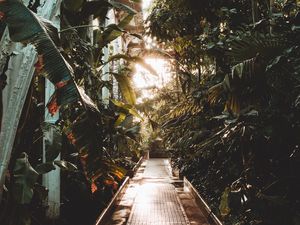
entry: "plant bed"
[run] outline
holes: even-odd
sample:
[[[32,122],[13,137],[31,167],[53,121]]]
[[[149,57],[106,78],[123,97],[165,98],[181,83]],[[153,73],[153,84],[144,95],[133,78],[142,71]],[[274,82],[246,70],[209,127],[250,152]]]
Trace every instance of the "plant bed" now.
[[[211,225],[222,225],[222,223],[220,220],[213,212],[206,202],[199,193],[196,189],[186,177],[184,177],[184,191],[189,192],[194,198],[197,204],[200,208],[209,221]]]

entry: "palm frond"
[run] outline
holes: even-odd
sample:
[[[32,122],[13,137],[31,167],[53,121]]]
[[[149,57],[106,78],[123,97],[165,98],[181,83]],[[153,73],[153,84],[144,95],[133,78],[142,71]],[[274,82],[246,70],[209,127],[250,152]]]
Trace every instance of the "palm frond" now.
[[[243,97],[243,93],[246,87],[250,85],[257,77],[261,76],[261,65],[259,61],[261,56],[255,56],[255,57],[243,61],[232,67],[232,71],[231,74],[226,75],[224,79],[221,83],[215,85],[209,89],[208,94],[208,101],[212,104],[216,104],[220,100],[221,96],[227,96],[226,100],[226,110],[231,111],[239,115],[241,109],[241,105]]]
[[[226,54],[230,57],[232,57],[235,63],[239,63],[251,58],[254,58],[258,54],[267,60],[281,54],[283,50],[289,46],[289,42],[285,39],[279,36],[272,36],[259,33],[252,34],[242,33],[239,38],[240,39],[236,39],[229,44],[229,49]]]

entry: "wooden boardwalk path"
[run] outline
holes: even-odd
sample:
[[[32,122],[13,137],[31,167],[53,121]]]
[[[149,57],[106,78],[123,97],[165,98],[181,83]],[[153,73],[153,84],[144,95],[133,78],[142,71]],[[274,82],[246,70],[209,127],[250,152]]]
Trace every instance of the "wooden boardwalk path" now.
[[[131,181],[124,195],[114,211],[110,221],[107,221],[106,225],[209,225],[204,215],[198,207],[192,197],[181,189],[176,187],[176,183],[178,180],[171,175],[169,167],[169,161],[166,159],[149,159],[143,163],[138,173]]]
[[[152,159],[148,161],[148,162],[143,175],[143,181],[140,186],[136,197],[133,206],[127,225],[167,225],[171,224],[178,225],[185,225],[190,224],[188,221],[175,189],[171,182],[167,169],[167,165],[165,160],[161,159]]]

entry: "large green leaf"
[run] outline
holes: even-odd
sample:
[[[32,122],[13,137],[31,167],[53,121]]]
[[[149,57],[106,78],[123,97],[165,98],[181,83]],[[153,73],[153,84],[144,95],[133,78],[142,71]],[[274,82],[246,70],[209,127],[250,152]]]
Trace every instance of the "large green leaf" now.
[[[109,2],[114,8],[122,10],[130,14],[136,14],[137,12],[137,11],[127,5],[117,1],[110,0]]]
[[[16,201],[17,202],[21,204],[28,204],[31,202],[33,195],[33,189],[35,183],[36,183],[39,174],[34,170],[30,164],[28,159],[28,155],[26,153],[22,153],[20,157],[16,161],[16,163],[14,169],[14,181],[13,192],[13,196]]]
[[[45,123],[42,128],[43,128],[44,137],[45,143],[46,154],[45,159],[46,157],[46,162],[49,162],[54,160],[57,158],[61,151],[62,145],[62,134],[60,128],[57,126],[49,123]]]
[[[118,83],[121,91],[122,95],[128,104],[133,105],[135,105],[136,101],[136,95],[134,90],[132,86],[131,79],[125,74],[113,73],[113,72],[110,74],[114,75],[114,76]]]
[[[123,34],[123,29],[130,23],[134,16],[133,14],[130,14],[120,21],[118,25],[114,24],[108,25],[106,29],[98,36],[97,40],[99,44],[100,47],[103,47]]]
[[[126,112],[134,116],[143,120],[143,118],[133,106],[133,105],[126,104],[120,101],[113,99],[111,100],[113,104]]]
[[[9,27],[12,40],[17,41],[28,41],[33,44],[38,52],[43,74],[56,86],[56,90],[54,94],[47,105],[48,108],[51,114],[55,114],[60,106],[75,102],[81,100],[84,105],[97,111],[96,106],[84,95],[82,90],[79,90],[73,78],[73,69],[71,67],[60,53],[47,31],[49,28],[45,22],[41,20],[25,6],[21,3],[17,1],[11,1],[6,4],[2,3],[0,5],[0,10],[8,14],[5,21]],[[25,27],[33,27],[34,29],[19,30],[20,24]],[[27,15],[25,19],[23,15]]]
[[[53,170],[57,169],[56,168],[53,163],[54,162],[48,162],[46,163],[38,164],[35,169],[38,173],[38,174],[42,175],[52,171]]]
[[[209,89],[209,93],[208,100],[215,105],[224,93],[227,94],[226,108],[237,114],[239,114],[242,106],[241,105],[245,100],[242,95],[249,86],[255,80],[262,77],[262,65],[259,63],[260,59],[257,55],[256,57],[246,60],[232,67],[232,71],[231,74],[226,75],[224,79],[221,83],[215,85]]]
[[[39,19],[38,17],[19,1],[14,0],[0,4],[0,10],[5,13],[5,22],[7,23],[11,39],[14,41],[28,41],[34,45],[39,55],[39,58],[43,74],[56,86],[56,90],[47,106],[51,114],[55,113],[61,105],[65,105],[80,100],[79,92],[73,78],[73,70],[60,53],[47,31],[49,30],[49,24]],[[55,30],[51,29],[52,33]]]
[[[119,179],[117,180],[122,180],[126,174],[127,172],[127,170],[117,165],[114,162],[106,160],[102,162],[104,163],[103,164],[107,167],[107,171],[111,174],[117,177]]]
[[[130,128],[125,131],[125,135],[136,141],[138,140],[138,137],[140,133],[141,127],[141,125],[139,124],[135,126]]]
[[[8,26],[9,34],[12,41],[19,42],[28,40],[28,39],[33,37],[35,34],[39,33],[44,32],[44,30],[40,23],[39,23],[36,15],[25,7],[22,2],[21,2],[17,0],[9,0],[11,1],[0,2],[0,11],[4,13],[5,16],[4,21]]]
[[[69,162],[61,160],[58,160],[54,161],[54,164],[61,168],[61,169],[73,172],[77,170],[77,166]]]
[[[227,187],[223,193],[221,197],[221,199],[219,207],[220,212],[222,216],[227,216],[230,212],[231,211],[229,207],[229,200],[230,188]]]
[[[125,113],[120,113],[118,117],[118,118],[115,123],[115,127],[117,127],[121,125],[124,120],[125,122],[126,117],[127,117]]]

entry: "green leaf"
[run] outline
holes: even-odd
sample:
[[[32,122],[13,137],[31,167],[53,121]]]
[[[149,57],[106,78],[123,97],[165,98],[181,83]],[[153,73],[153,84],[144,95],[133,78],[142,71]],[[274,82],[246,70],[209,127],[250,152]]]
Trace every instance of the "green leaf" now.
[[[25,6],[22,2],[16,1],[5,1],[7,2],[2,2],[0,5],[0,11],[4,13],[7,17],[5,21],[7,24],[9,32],[10,37],[12,41],[17,42],[25,41],[31,38],[36,34],[38,33],[45,32],[41,24],[36,22],[38,20],[36,15]],[[30,29],[27,28],[30,27]]]
[[[129,14],[123,20],[122,19],[118,25],[114,24],[108,25],[104,32],[98,36],[98,42],[100,47],[103,47],[123,34],[123,32],[126,32],[123,29],[130,23],[134,16],[135,15]]]
[[[49,26],[49,23],[40,19],[21,2],[17,1],[9,1],[0,4],[0,9],[6,16],[6,21],[9,31],[11,39],[16,42],[28,42],[34,45],[39,55],[39,62],[41,65],[43,74],[56,86],[56,91],[47,105],[50,113],[52,114],[56,113],[60,106],[75,102],[80,99],[76,84],[73,79],[73,71],[71,66],[66,61],[59,51],[50,37],[47,31],[53,31],[53,27]]]
[[[231,211],[229,207],[229,198],[230,188],[227,187],[223,193],[221,197],[221,201],[220,204],[219,209],[222,216],[226,216],[229,215],[230,211]]]
[[[129,25],[132,20],[134,17],[134,15],[130,14],[128,15],[121,20],[118,25],[119,27],[125,29],[127,25]]]
[[[135,105],[136,101],[136,95],[134,90],[132,86],[131,79],[127,76],[124,74],[112,73],[110,74],[114,75],[114,76],[118,83],[119,84],[122,95],[128,104],[133,105]]]
[[[109,25],[105,28],[110,29],[117,31],[124,32],[126,31],[122,29],[122,28],[115,24],[111,24]]]
[[[62,146],[62,135],[59,127],[55,125],[48,123],[44,123],[42,129],[43,127],[44,138],[45,142],[46,156],[46,162],[50,162],[56,159],[60,153]]]
[[[105,163],[108,169],[108,172],[113,175],[117,177],[120,180],[124,178],[127,172],[127,170],[126,169],[121,167],[110,161],[106,161],[103,163]]]
[[[123,59],[130,62],[133,61],[132,57],[128,56],[130,55],[122,54],[118,54],[111,56],[108,61],[109,62],[105,62],[107,63],[113,61]]]
[[[141,127],[139,123],[138,125],[130,128],[125,131],[125,135],[136,141],[138,140],[138,136],[140,133]]]
[[[130,14],[135,14],[138,12],[127,5],[120,2],[114,1],[112,0],[108,2],[114,7],[114,8],[122,10]]]
[[[16,163],[14,169],[14,183],[15,181],[13,188],[13,196],[17,203],[22,204],[28,204],[31,202],[33,195],[33,188],[38,178],[39,174],[33,168],[30,164],[28,160],[28,156],[27,154],[23,152],[20,157],[16,161]]]
[[[112,99],[111,102],[118,107],[124,110],[130,114],[134,116],[143,120],[142,116],[141,116],[135,108],[131,105],[129,105],[114,99]]]
[[[51,171],[56,169],[56,168],[53,163],[54,162],[46,162],[48,163],[43,163],[36,166],[35,170],[41,175],[45,174]]]
[[[135,37],[141,40],[143,39],[142,35],[134,33],[131,33],[130,35]]]
[[[122,113],[121,112],[118,118],[115,123],[115,127],[118,127],[126,118],[126,114]]]
[[[73,172],[78,170],[76,165],[73,164],[69,162],[61,160],[58,160],[54,161],[54,164],[61,168],[63,170],[69,171]]]

